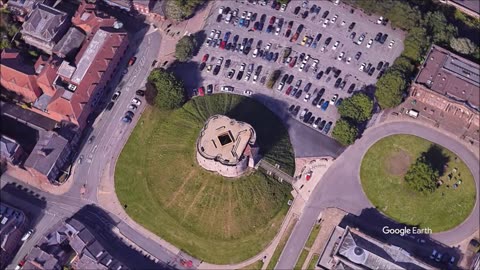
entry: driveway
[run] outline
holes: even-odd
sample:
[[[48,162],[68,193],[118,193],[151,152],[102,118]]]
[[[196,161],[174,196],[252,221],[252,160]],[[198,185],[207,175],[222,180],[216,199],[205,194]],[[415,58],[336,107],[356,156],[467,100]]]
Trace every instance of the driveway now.
[[[411,122],[390,122],[372,128],[366,131],[362,138],[344,152],[324,175],[321,183],[314,190],[308,202],[300,219],[290,237],[275,269],[293,269],[293,268],[313,226],[322,210],[328,207],[336,207],[356,215],[360,215],[363,209],[374,208],[364,194],[360,182],[359,176],[361,160],[369,147],[382,138],[393,134],[408,134],[418,136],[443,146],[455,153],[464,161],[471,171],[476,181],[477,197],[480,192],[478,158],[464,145],[437,130]],[[472,235],[479,227],[478,221],[480,217],[479,212],[478,198],[471,215],[460,226],[448,231],[431,235],[433,239],[448,245],[453,245]]]

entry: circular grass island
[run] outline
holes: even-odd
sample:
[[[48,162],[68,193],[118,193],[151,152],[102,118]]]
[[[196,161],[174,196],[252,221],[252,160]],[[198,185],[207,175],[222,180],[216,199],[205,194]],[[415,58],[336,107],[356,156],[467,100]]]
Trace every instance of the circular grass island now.
[[[118,198],[122,205],[126,205],[126,211],[132,219],[160,237],[197,258],[214,264],[228,264],[241,262],[258,254],[267,246],[277,233],[288,210],[287,202],[291,198],[289,185],[280,183],[260,171],[252,170],[243,176],[234,180],[206,170],[199,166],[196,159],[196,141],[205,123],[210,116],[220,114],[250,124],[255,130],[260,153],[266,160],[279,164],[284,171],[292,175],[294,171],[294,155],[287,131],[280,120],[270,110],[250,98],[228,94],[218,94],[210,96],[197,97],[185,104],[182,108],[172,111],[162,111],[152,107],[146,109],[119,157],[115,172],[115,187]]]
[[[392,135],[379,140],[368,150],[363,159],[360,170],[361,184],[366,195],[375,207],[389,217],[401,223],[422,228],[429,228],[434,232],[439,232],[451,229],[462,223],[471,213],[475,204],[476,192],[475,182],[470,171],[463,161],[452,152],[427,140],[411,135]],[[428,158],[440,175],[437,189],[432,193],[426,194],[415,191],[405,182],[404,177],[410,167],[422,153]]]

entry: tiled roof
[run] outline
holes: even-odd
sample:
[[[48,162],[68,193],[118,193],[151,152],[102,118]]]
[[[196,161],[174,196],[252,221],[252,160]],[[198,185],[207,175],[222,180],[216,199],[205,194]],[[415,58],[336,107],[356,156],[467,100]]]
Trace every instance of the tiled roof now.
[[[54,46],[53,51],[56,54],[60,57],[63,58],[71,54],[80,47],[85,38],[85,34],[81,32],[81,31],[74,27],[70,27],[68,31],[56,45]]]
[[[25,162],[25,167],[34,169],[39,172],[43,174],[48,176],[51,171],[55,166],[60,156],[66,147],[68,147],[68,141],[64,138],[60,136],[53,132],[41,132],[39,140],[35,146],[31,153]]]
[[[0,146],[1,152],[0,150],[1,156],[10,158],[17,150],[19,146],[19,144],[14,140],[4,135],[1,135],[0,138]]]
[[[32,11],[28,18],[24,23],[22,27],[22,33],[32,36],[45,41],[50,41],[54,39],[60,28],[67,18],[67,14],[66,13],[53,8],[43,4],[40,4]]]

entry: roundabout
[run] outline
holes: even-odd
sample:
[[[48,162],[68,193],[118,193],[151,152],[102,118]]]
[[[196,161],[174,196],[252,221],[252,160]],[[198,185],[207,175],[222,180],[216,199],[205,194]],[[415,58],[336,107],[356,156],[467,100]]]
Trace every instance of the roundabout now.
[[[362,188],[360,178],[360,169],[363,157],[371,146],[383,138],[393,135],[401,134],[414,135],[444,147],[458,156],[465,164],[473,176],[475,183],[476,194],[480,194],[480,186],[479,182],[480,170],[478,166],[479,160],[475,154],[463,144],[434,128],[408,121],[395,121],[381,124],[368,129],[355,144],[347,148],[343,154],[333,163],[314,190],[306,205],[302,216],[294,229],[277,266],[279,268],[288,268],[295,264],[298,255],[303,248],[311,229],[317,220],[320,213],[328,207],[336,207],[353,214],[359,216],[366,210],[375,208],[368,199]],[[477,196],[474,203],[473,210],[469,213],[467,218],[457,226],[446,231],[431,234],[430,237],[447,245],[455,245],[470,236],[479,229],[478,221],[480,217],[479,205]]]

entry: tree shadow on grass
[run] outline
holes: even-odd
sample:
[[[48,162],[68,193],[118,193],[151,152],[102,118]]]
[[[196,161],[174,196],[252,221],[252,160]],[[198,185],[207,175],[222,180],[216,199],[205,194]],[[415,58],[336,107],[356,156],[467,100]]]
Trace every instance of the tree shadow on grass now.
[[[434,170],[438,172],[440,176],[444,175],[447,165],[450,160],[450,159],[437,144],[432,144],[426,152],[422,153],[422,156],[425,160]]]

